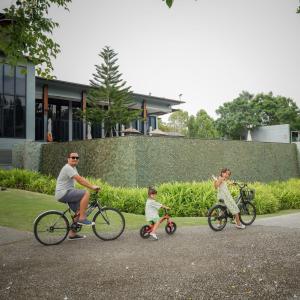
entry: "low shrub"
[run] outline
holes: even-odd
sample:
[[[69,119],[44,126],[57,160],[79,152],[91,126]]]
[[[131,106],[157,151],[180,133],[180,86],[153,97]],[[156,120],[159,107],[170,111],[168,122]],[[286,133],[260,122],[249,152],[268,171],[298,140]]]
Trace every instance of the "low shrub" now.
[[[178,182],[162,184],[157,187],[158,191],[157,200],[171,208],[171,215],[176,216],[206,216],[209,208],[217,201],[216,196],[216,190],[213,188],[212,181],[204,181],[202,182],[180,183]],[[267,184],[256,182],[248,185],[256,190],[254,202],[256,206],[258,214],[272,213],[281,209],[300,208],[300,179],[291,179],[285,182],[274,182]],[[113,187],[105,183],[98,179],[88,178],[92,183],[101,186],[101,190],[100,197],[102,205],[114,207],[119,209],[124,212],[139,214],[144,214],[145,202],[147,198],[147,188],[131,188]],[[26,170],[15,169],[11,170],[0,170],[0,186],[5,186],[9,188],[25,189],[26,190],[52,195],[54,194],[56,182],[55,178]],[[231,193],[235,196],[239,193],[237,188],[232,188]],[[78,184],[77,188],[84,188]]]
[[[272,192],[279,200],[280,205],[280,209],[299,209],[300,207],[300,180],[298,179],[289,179],[288,181],[282,182],[273,182],[269,184],[272,188]]]

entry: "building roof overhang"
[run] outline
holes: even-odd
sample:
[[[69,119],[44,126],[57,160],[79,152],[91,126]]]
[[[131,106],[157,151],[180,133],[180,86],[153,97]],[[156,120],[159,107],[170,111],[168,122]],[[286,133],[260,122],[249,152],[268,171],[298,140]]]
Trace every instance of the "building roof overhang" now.
[[[135,93],[133,93],[134,102],[128,106],[133,109],[143,109],[143,102],[145,101],[147,110],[149,114],[162,115],[167,114],[172,112],[173,110],[172,106],[181,104],[185,102],[167,98],[153,96],[151,95],[146,95]],[[68,90],[78,93],[78,97],[77,101],[80,101],[81,96],[82,92],[87,92],[90,87],[89,85],[65,81],[54,79],[47,79],[37,76],[36,77],[36,85],[40,87],[44,85],[48,85],[49,89],[49,96],[58,99],[75,100],[75,98],[71,99],[67,99],[63,96],[61,96],[59,91]],[[37,95],[37,99],[41,97],[41,91],[39,91],[39,95]],[[107,105],[104,101],[102,105]]]

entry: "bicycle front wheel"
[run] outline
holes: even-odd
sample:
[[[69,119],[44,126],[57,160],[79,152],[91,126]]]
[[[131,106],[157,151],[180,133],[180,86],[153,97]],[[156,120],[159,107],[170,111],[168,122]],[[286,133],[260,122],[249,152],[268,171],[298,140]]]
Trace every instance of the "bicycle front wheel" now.
[[[249,202],[245,202],[247,203],[242,203],[239,205],[240,213],[240,220],[242,224],[247,225],[251,225],[254,221],[256,218],[256,210],[255,206],[251,203]]]
[[[208,215],[208,223],[211,229],[215,231],[220,231],[224,229],[227,223],[227,218],[226,209],[224,206],[220,205],[215,205],[209,210]]]
[[[56,211],[48,211],[39,215],[34,222],[34,236],[41,244],[46,245],[56,245],[64,241],[67,236],[69,229],[69,221],[62,212]]]
[[[113,240],[117,238],[123,233],[125,226],[125,220],[123,214],[116,209],[112,208],[102,208],[94,215],[93,222],[96,224],[92,226],[94,232],[97,237],[103,240]]]

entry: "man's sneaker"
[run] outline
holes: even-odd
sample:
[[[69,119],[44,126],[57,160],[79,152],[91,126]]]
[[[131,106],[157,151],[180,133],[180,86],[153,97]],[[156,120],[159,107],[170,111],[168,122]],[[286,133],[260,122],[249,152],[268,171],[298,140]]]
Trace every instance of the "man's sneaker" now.
[[[236,228],[241,229],[245,229],[246,226],[244,224],[240,223],[240,225],[236,224],[236,226],[235,224]]]
[[[95,223],[90,221],[86,219],[84,220],[78,220],[78,222],[77,223],[81,225],[88,226],[96,225],[95,224]]]
[[[80,235],[76,234],[75,236],[70,236],[69,235],[68,240],[77,240],[84,239],[87,237],[84,235]]]
[[[156,234],[154,233],[150,233],[150,237],[154,240],[158,240],[158,238]]]

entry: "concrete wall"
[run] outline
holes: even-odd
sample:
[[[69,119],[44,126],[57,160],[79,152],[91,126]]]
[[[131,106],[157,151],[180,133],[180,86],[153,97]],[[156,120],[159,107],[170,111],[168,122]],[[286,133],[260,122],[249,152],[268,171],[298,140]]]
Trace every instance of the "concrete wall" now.
[[[286,143],[290,143],[290,128],[289,124],[283,124],[281,125],[262,126],[255,129],[251,132],[252,139],[253,141],[268,142]]]
[[[212,174],[218,174],[221,168],[228,167],[233,171],[233,178],[240,180],[268,182],[274,180],[285,180],[289,178],[299,176],[299,169],[297,157],[297,149],[295,144],[230,141],[208,140],[177,138],[137,136],[124,137],[62,143],[50,143],[42,146],[41,171],[46,174],[57,176],[61,168],[66,162],[68,152],[78,152],[80,156],[79,171],[83,176],[91,176],[102,179],[115,186],[147,186],[151,184],[160,184],[164,182],[181,181],[179,182],[208,180]]]
[[[22,168],[35,171],[39,171],[40,170],[41,160],[41,147],[43,143],[30,141],[26,141],[21,144],[17,144],[13,146],[12,151],[12,166],[15,168]]]

